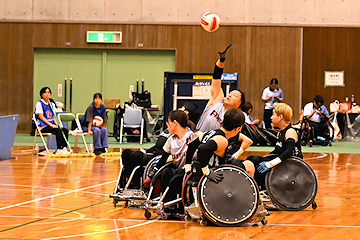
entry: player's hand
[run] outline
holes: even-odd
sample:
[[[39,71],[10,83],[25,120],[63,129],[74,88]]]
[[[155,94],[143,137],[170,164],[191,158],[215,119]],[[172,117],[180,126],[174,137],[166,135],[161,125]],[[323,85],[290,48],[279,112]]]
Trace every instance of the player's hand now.
[[[51,124],[50,127],[54,128],[58,128],[58,126],[54,124]]]
[[[226,58],[227,53],[228,49],[232,46],[231,42],[224,51],[220,52],[219,51],[220,58]]]
[[[88,133],[89,135],[93,135],[93,131],[89,130]]]
[[[264,161],[265,162],[261,162],[257,168],[257,171],[260,173],[264,173],[269,170],[272,169],[266,166],[266,162]]]
[[[232,164],[238,159],[236,157],[232,155],[231,157],[227,159],[226,163],[231,164]]]
[[[221,182],[224,177],[223,178],[223,174],[215,172],[211,169],[210,170],[210,171],[208,175],[207,176],[208,179],[216,183],[217,183]]]

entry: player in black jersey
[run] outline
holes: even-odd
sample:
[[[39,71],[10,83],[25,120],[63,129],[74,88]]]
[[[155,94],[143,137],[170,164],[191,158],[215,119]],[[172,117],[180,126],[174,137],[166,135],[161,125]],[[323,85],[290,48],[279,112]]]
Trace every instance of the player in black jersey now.
[[[301,150],[301,145],[296,131],[291,126],[290,122],[293,114],[293,110],[288,104],[284,103],[275,103],[274,105],[273,114],[271,118],[274,126],[279,128],[280,130],[276,144],[275,149],[268,155],[264,157],[262,156],[248,156],[247,159],[254,163],[256,169],[254,177],[260,187],[265,185],[265,173],[273,167],[292,156],[303,158]]]
[[[222,174],[214,172],[210,167],[214,167],[216,160],[219,165],[227,163],[236,165],[241,167],[245,170],[252,176],[253,176],[255,170],[253,164],[249,161],[239,160],[240,155],[252,144],[252,140],[242,134],[239,134],[244,123],[245,119],[243,112],[238,108],[230,108],[225,113],[223,122],[221,124],[221,128],[216,130],[210,130],[189,144],[186,161],[185,170],[187,172],[193,168],[199,174],[204,174],[211,180],[217,183],[223,179]],[[229,144],[229,139],[233,138],[238,135],[238,140],[242,142],[240,149],[229,158],[226,157]],[[193,155],[197,150],[196,156]]]

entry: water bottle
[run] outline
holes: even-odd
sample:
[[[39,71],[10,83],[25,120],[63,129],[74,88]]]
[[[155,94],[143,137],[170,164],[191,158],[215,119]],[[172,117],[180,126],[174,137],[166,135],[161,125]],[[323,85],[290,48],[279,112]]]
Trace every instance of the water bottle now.
[[[39,146],[36,142],[35,149],[35,155],[38,155],[39,153]]]
[[[93,143],[90,143],[89,148],[90,153],[93,153],[94,151],[93,147]]]

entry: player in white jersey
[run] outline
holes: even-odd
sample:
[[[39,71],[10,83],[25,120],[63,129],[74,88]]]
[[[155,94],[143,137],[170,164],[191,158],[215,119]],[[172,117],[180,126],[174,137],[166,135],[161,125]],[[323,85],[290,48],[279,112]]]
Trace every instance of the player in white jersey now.
[[[228,96],[224,97],[224,93],[221,87],[221,78],[225,64],[225,60],[229,47],[230,49],[231,44],[229,44],[227,48],[222,52],[219,52],[221,58],[216,62],[212,81],[211,88],[211,97],[206,106],[203,112],[197,125],[198,130],[204,132],[211,130],[219,129],[221,127],[221,123],[224,117],[224,114],[227,109],[234,108],[240,108],[241,104],[245,102],[245,94],[238,89],[231,91]]]

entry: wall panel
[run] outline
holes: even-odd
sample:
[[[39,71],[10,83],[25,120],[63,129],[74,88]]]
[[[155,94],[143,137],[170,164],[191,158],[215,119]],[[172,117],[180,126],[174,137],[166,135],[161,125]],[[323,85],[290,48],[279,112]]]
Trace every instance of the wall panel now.
[[[328,107],[329,103],[337,99],[344,101],[345,96],[350,96],[357,93],[359,88],[360,66],[358,50],[358,43],[360,40],[359,29],[353,28],[306,28],[304,31],[303,80],[303,88],[302,99],[303,105],[312,100],[315,95],[319,94],[323,96],[325,101],[325,105]],[[341,71],[344,70],[345,80],[345,87],[330,87],[324,88],[324,71]],[[360,98],[360,94],[358,94],[358,102]]]
[[[299,38],[300,28],[284,27],[263,27],[223,26],[217,31],[213,33],[206,32],[197,25],[113,24],[65,23],[0,23],[0,29],[10,34],[10,36],[0,36],[0,50],[3,54],[0,64],[2,70],[0,74],[5,94],[1,97],[6,99],[4,106],[0,110],[0,115],[16,113],[20,113],[19,131],[30,131],[30,125],[29,120],[32,112],[33,62],[33,48],[66,48],[99,49],[169,49],[176,50],[176,71],[193,72],[212,72],[218,56],[217,52],[224,49],[230,43],[234,43],[228,55],[224,72],[239,72],[239,87],[246,92],[247,97],[254,105],[253,117],[262,118],[263,104],[260,99],[262,90],[268,83],[272,77],[278,77],[280,81],[280,87],[285,91],[285,99],[296,109],[296,104],[299,100],[297,92],[299,81],[299,64],[298,59],[300,42]],[[100,31],[123,31],[123,44],[89,44],[85,42],[85,35],[87,30]],[[138,48],[138,43],[143,43],[143,48]]]

